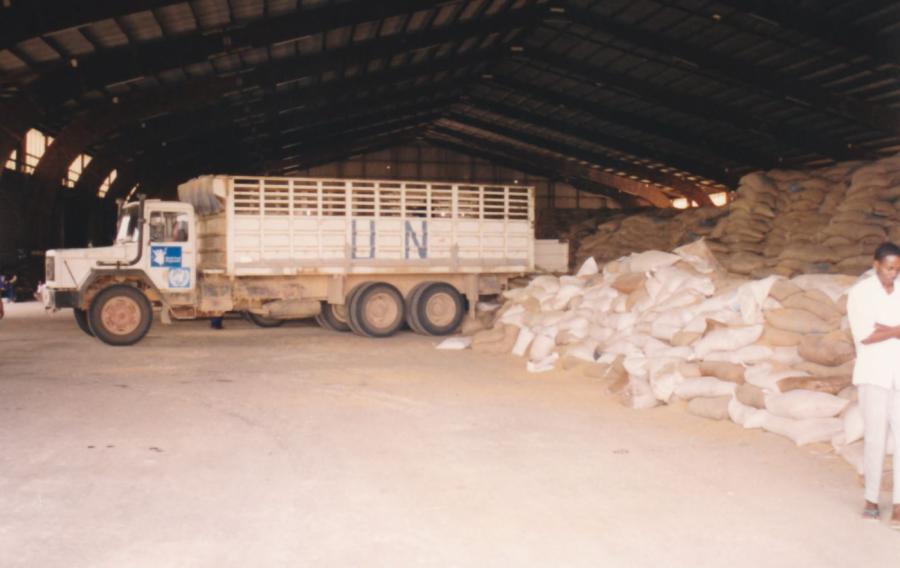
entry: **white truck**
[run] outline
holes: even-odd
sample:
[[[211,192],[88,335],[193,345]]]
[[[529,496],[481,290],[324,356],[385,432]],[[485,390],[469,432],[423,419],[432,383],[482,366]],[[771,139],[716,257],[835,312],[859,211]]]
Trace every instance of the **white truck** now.
[[[50,309],[73,308],[80,329],[110,345],[132,345],[147,334],[157,308],[164,324],[176,320],[220,316],[229,311],[243,311],[260,326],[275,326],[287,319],[314,316],[323,327],[374,337],[389,337],[405,324],[418,334],[439,335],[455,332],[468,309],[473,311],[479,296],[502,292],[510,279],[534,271],[534,190],[525,186],[409,181],[233,176],[201,176],[178,186],[178,202],[139,199],[120,208],[120,222],[113,246],[47,251],[45,305]]]

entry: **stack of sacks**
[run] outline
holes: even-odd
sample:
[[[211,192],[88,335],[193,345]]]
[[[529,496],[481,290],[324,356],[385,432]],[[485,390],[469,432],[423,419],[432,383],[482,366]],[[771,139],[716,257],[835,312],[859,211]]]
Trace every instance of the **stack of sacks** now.
[[[900,213],[900,156],[869,163],[850,162],[807,172],[774,170],[766,173],[756,172],[743,177],[727,216],[721,220],[711,235],[710,247],[730,271],[754,277],[776,274],[787,276],[816,273],[859,274],[871,266],[871,253],[878,244],[888,239],[900,239]]]
[[[844,199],[837,207],[834,215],[824,233],[823,245],[835,250],[838,260],[836,264],[837,271],[850,273],[864,271],[871,263],[871,251],[881,242],[889,238],[894,239],[900,236],[896,230],[898,216],[895,203],[900,196],[900,188],[897,184],[900,179],[900,166],[896,159],[884,160],[859,167],[852,172]]]
[[[855,353],[846,318],[846,292],[857,278],[840,275],[820,274],[798,276],[790,280],[776,275],[756,280],[737,277],[723,270],[702,239],[669,253],[658,251],[635,253],[608,263],[601,269],[589,258],[575,276],[538,276],[526,287],[508,291],[493,328],[473,335],[473,350],[508,352],[527,358],[527,368],[533,372],[582,366],[586,374],[601,379],[605,389],[631,408],[645,408],[687,400],[687,412],[717,420],[729,419],[747,428],[759,428],[788,437],[799,445],[817,442],[833,442],[839,451],[856,442],[855,389],[850,384]]]
[[[593,258],[599,262],[606,262],[630,253],[651,250],[669,250],[709,235],[715,229],[718,219],[729,212],[727,208],[707,207],[687,210],[667,209],[657,209],[629,216],[618,216],[597,225],[593,235],[583,236],[583,227],[577,227],[578,242],[574,256],[576,266],[581,264],[588,258]]]
[[[600,263],[631,253],[655,249],[668,250],[708,235],[708,245],[728,271],[753,278],[823,273],[859,275],[871,265],[871,253],[880,242],[887,240],[900,241],[900,155],[873,162],[848,162],[810,171],[775,170],[748,174],[742,178],[730,204],[722,208],[707,207],[678,212],[665,210],[612,219],[598,226],[596,234],[585,236],[581,226],[575,260],[579,264],[591,256]]]

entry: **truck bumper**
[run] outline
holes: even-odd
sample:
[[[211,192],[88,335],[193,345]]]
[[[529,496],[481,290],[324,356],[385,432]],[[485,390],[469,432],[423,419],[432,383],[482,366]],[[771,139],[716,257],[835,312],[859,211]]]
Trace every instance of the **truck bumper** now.
[[[76,308],[79,306],[79,293],[75,290],[58,290],[46,289],[45,307],[49,309]]]

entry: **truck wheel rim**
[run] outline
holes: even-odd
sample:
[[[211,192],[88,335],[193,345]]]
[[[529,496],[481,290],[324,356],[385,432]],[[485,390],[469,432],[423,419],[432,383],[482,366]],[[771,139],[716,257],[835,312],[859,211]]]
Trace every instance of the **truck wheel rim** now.
[[[425,306],[425,311],[428,321],[437,326],[443,327],[451,324],[456,316],[456,304],[451,296],[445,293],[436,293],[429,298]]]
[[[331,305],[332,314],[336,320],[342,323],[347,323],[347,316],[346,305]]]
[[[379,292],[372,295],[366,303],[364,311],[365,318],[367,323],[376,328],[388,328],[395,322],[399,316],[399,308],[395,299],[392,295],[386,292]]]
[[[114,334],[121,335],[125,335],[133,332],[139,327],[141,319],[141,312],[140,307],[133,299],[120,296],[107,301],[103,306],[101,311],[100,318],[105,329]]]

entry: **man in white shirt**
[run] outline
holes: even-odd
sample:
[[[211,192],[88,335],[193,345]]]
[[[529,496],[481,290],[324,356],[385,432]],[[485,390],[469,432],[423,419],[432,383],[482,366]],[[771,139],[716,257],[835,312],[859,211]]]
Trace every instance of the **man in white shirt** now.
[[[879,517],[878,503],[889,428],[894,431],[893,466],[893,505],[891,526],[900,530],[900,291],[894,285],[900,271],[900,247],[892,243],[883,243],[874,251],[874,274],[857,282],[849,291],[847,306],[848,318],[855,344],[857,357],[853,374],[853,383],[858,386],[859,402],[864,422],[864,448],[865,504],[862,517],[874,519]]]

